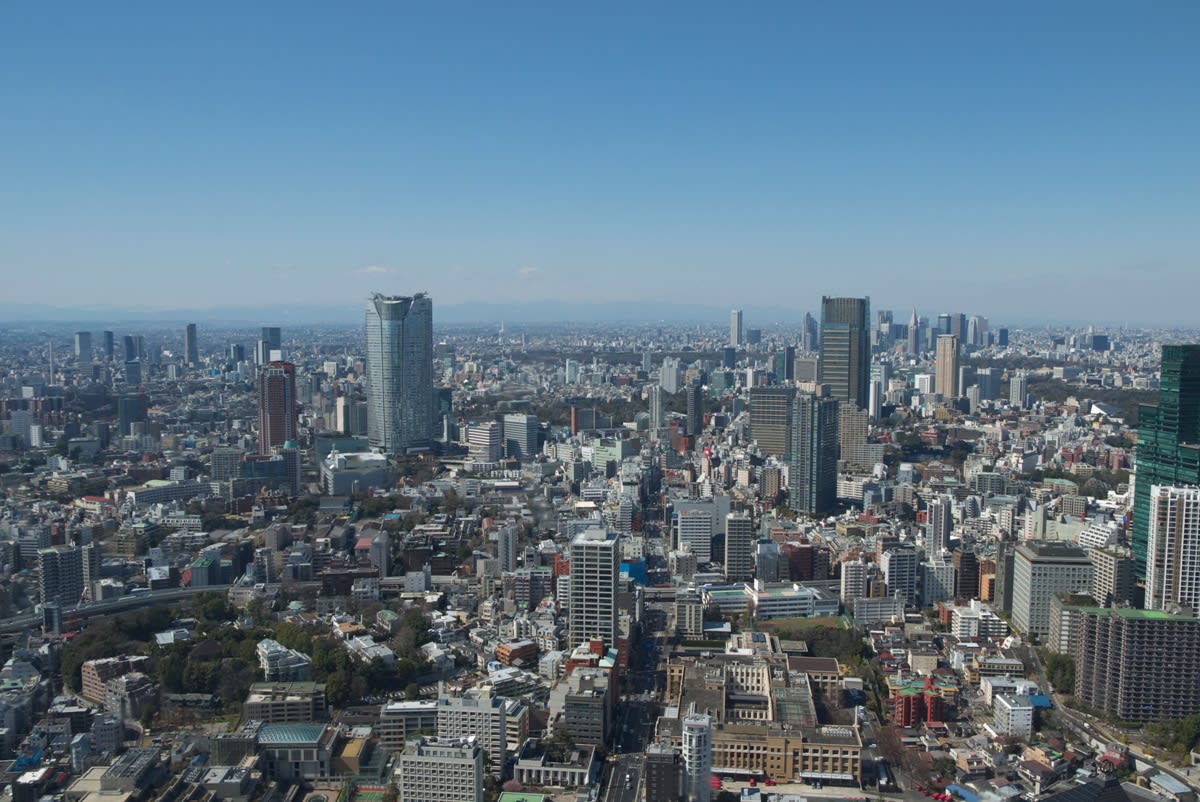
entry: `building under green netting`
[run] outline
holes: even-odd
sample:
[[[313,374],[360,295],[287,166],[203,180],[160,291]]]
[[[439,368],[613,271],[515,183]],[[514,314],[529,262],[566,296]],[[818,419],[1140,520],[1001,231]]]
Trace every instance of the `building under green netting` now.
[[[1200,344],[1185,345],[1163,345],[1162,354],[1159,403],[1155,405],[1139,404],[1138,433],[1132,544],[1138,578],[1144,581],[1147,575],[1147,553],[1149,537],[1150,493],[1152,485],[1200,485]]]

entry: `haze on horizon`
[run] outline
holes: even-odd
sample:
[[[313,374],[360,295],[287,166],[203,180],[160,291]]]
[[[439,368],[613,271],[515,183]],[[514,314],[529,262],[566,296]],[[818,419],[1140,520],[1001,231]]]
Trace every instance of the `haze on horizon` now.
[[[710,3],[594,6],[468,4],[449,9],[366,2],[346,11],[314,4],[74,5],[9,4],[0,13],[0,261],[6,303],[98,308],[182,309],[261,304],[356,305],[371,291],[431,293],[436,303],[659,300],[665,303],[809,308],[823,294],[871,295],[893,309],[968,310],[997,317],[1192,324],[1200,276],[1200,240],[1194,232],[1200,202],[1200,109],[1195,102],[1200,5],[1168,1],[1152,8],[1112,3],[1019,4],[993,8],[946,3],[900,5],[763,3],[748,9]]]

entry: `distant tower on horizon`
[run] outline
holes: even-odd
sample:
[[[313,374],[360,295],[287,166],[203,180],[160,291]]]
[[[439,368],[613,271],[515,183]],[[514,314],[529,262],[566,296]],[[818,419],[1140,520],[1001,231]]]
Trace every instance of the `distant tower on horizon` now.
[[[920,349],[920,343],[919,339],[920,329],[920,325],[916,309],[914,306],[908,327],[907,348],[909,356],[914,356],[918,354]]]
[[[276,447],[282,447],[288,440],[297,441],[297,427],[295,365],[284,362],[271,362],[259,368],[258,382],[259,388],[259,453],[265,455],[273,454]]]
[[[277,360],[282,360],[281,328],[277,327],[262,327],[260,339],[256,348],[256,363],[261,366]]]
[[[74,333],[74,354],[76,362],[90,362],[92,351],[92,336],[90,332],[84,331]]]
[[[735,348],[739,347],[744,343],[743,312],[741,309],[732,309],[730,315],[729,345]]]
[[[195,366],[199,364],[197,333],[197,327],[195,323],[188,323],[184,332],[184,353],[185,363],[190,366]]]
[[[376,293],[366,303],[368,410],[368,441],[370,446],[389,454],[404,454],[408,449],[428,445],[433,439],[432,322],[432,301],[426,293],[419,293],[412,296],[387,296]]]
[[[845,298],[823,297],[822,305],[818,383],[829,385],[832,397],[843,403],[852,403],[864,409],[869,402],[870,354],[869,298]]]

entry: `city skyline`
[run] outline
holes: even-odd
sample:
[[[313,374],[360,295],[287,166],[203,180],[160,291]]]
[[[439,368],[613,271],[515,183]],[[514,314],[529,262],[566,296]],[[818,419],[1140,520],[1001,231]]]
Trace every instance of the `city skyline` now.
[[[348,308],[371,291],[428,291],[441,305],[571,300],[589,275],[591,300],[620,302],[632,296],[708,305],[732,276],[754,274],[735,299],[744,308],[780,304],[780,298],[891,294],[894,308],[978,308],[986,296],[992,318],[1181,324],[1191,320],[1187,292],[1161,293],[1164,283],[1195,290],[1197,251],[1188,231],[1197,205],[1193,142],[1200,118],[1188,100],[1199,56],[1191,44],[1200,10],[1180,2],[1151,15],[1113,5],[979,11],[932,3],[916,10],[764,6],[753,17],[714,5],[687,6],[687,15],[551,8],[516,15],[477,5],[468,16],[370,5],[352,17],[299,6],[282,17],[265,8],[239,9],[235,27],[227,8],[77,8],[66,20],[36,7],[8,11],[0,65],[21,79],[0,87],[10,124],[1,132],[5,223],[0,249],[8,303],[197,310],[228,302],[231,291],[294,305],[328,305],[332,286]]]

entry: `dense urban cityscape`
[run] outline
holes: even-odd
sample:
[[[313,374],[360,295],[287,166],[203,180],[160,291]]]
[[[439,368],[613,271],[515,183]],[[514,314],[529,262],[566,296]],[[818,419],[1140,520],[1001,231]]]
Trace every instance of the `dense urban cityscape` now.
[[[1130,3],[730,2],[135,2],[0,2],[0,802],[1200,802],[1200,158],[1200,2]]]
[[[1200,349],[1194,332],[1104,328],[1004,327],[979,314],[881,310],[869,298],[827,297],[792,325],[751,319],[735,308],[726,321],[639,325],[438,325],[436,298],[372,293],[357,328],[178,323],[71,329],[13,323],[0,332],[2,648],[0,739],[8,798],[80,800],[601,800],[848,799],[1079,800],[1085,790],[1194,801],[1191,765],[1200,725]]]

